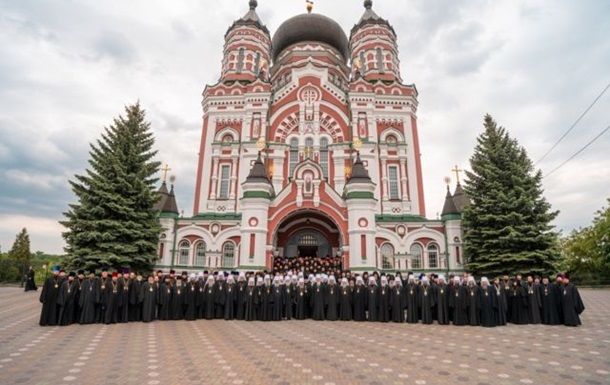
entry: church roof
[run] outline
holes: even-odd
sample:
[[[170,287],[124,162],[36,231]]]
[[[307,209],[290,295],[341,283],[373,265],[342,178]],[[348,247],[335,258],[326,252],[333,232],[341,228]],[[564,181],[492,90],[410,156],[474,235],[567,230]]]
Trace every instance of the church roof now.
[[[266,26],[262,22],[260,18],[256,12],[256,8],[258,4],[256,0],[249,0],[249,11],[241,18],[235,21],[227,31],[227,34],[236,26],[250,25],[258,28],[268,34],[269,32]]]
[[[261,153],[259,151],[258,156],[253,165],[245,181],[245,183],[261,182],[271,184],[271,183],[268,177],[266,169],[261,157]]]
[[[168,197],[169,193],[167,189],[166,183],[164,180],[161,186],[157,192],[159,198],[153,207],[155,211],[161,211]]]
[[[309,41],[313,41],[325,43],[337,49],[341,54],[346,62],[349,57],[348,39],[344,31],[338,23],[330,18],[321,14],[309,13],[305,13],[290,18],[282,23],[275,33],[272,40],[272,46],[273,50],[272,57],[274,61],[283,50],[291,45],[301,42]]]
[[[353,35],[357,29],[365,25],[370,24],[380,24],[385,25],[391,29],[395,35],[395,31],[388,21],[384,19],[377,15],[375,11],[373,11],[372,6],[372,0],[365,0],[364,3],[365,11],[357,24],[352,28],[351,33]]]
[[[453,201],[458,212],[461,213],[466,206],[470,205],[470,201],[468,197],[464,191],[460,183],[458,181],[455,191],[453,195]]]
[[[356,161],[354,163],[352,167],[352,171],[351,176],[347,184],[356,183],[372,183],[371,179],[362,161],[361,161],[359,153],[357,153]]]
[[[441,215],[453,214],[457,214],[459,213],[455,205],[453,197],[450,191],[449,186],[447,186],[447,191],[444,204]]]
[[[172,184],[170,191],[165,200],[161,209],[162,214],[163,213],[172,213],[179,214],[178,209],[175,197],[174,191],[174,187]]]

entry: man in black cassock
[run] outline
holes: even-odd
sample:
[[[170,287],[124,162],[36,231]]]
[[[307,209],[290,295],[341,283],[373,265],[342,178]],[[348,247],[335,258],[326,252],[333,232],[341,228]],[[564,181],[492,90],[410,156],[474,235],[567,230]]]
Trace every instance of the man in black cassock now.
[[[198,312],[198,302],[197,300],[199,291],[198,290],[197,276],[194,273],[189,276],[189,281],[185,289],[185,309],[184,318],[187,320],[196,320]]]
[[[174,291],[173,284],[169,276],[165,276],[163,281],[160,285],[157,295],[157,318],[160,320],[169,320],[173,319],[172,308],[172,299]]]
[[[366,321],[366,311],[368,292],[367,288],[365,287],[363,278],[359,275],[356,279],[356,284],[352,292],[353,312],[353,319],[356,321]]]
[[[558,311],[558,300],[556,291],[554,286],[550,283],[549,279],[546,275],[543,279],[542,285],[540,286],[540,290],[542,302],[542,323],[548,325],[557,325],[561,324]]]
[[[237,287],[235,283],[234,277],[231,273],[227,279],[226,288],[225,305],[224,320],[231,320],[235,319],[235,306],[237,298]]]
[[[504,302],[506,309],[505,315],[507,323],[508,322],[510,322],[511,318],[511,312],[510,314],[511,309],[510,302],[510,296],[512,288],[512,283],[511,283],[508,275],[504,275],[500,284],[501,288],[501,291],[504,297]]]
[[[223,272],[219,272],[217,275],[215,285],[215,319],[223,319],[224,315],[226,296],[226,286],[225,277]]]
[[[509,321],[514,324],[527,324],[529,319],[527,301],[528,303],[528,296],[526,288],[522,284],[519,276],[517,276],[513,283],[512,287],[509,294],[509,308],[510,317]]]
[[[581,325],[580,315],[585,309],[578,290],[574,285],[570,283],[568,274],[564,274],[563,281],[563,289],[561,299],[564,326],[577,326]]]
[[[54,326],[58,324],[59,306],[57,302],[61,285],[63,280],[60,275],[60,270],[59,266],[54,266],[52,270],[52,276],[46,279],[42,289],[41,294],[39,299],[43,306],[42,305],[41,315],[39,323],[42,326]]]
[[[421,288],[416,284],[415,279],[413,275],[408,275],[407,285],[405,289],[406,293],[407,320],[408,323],[419,323],[419,310],[418,299],[419,295],[418,293]]]
[[[294,318],[300,320],[306,319],[307,314],[307,309],[309,302],[309,292],[308,288],[305,284],[304,278],[299,278],[297,287],[294,294],[295,311]]]
[[[139,297],[139,301],[142,305],[142,322],[150,322],[154,320],[156,315],[158,287],[155,283],[155,278],[152,274],[148,276],[147,281],[142,284]]]
[[[108,271],[107,268],[102,268],[101,276],[99,280],[99,292],[98,303],[96,309],[96,322],[100,323],[105,321],[107,301],[108,301],[109,293],[111,291],[111,287],[110,283],[111,279],[108,275]]]
[[[507,321],[507,297],[504,288],[499,279],[500,278],[495,278],[493,288],[495,292],[496,298],[496,302],[497,306],[495,314],[495,324],[498,326],[502,326],[506,325]]]
[[[282,278],[279,276],[275,276],[273,280],[272,295],[271,320],[274,321],[280,321],[282,318],[282,312],[285,306],[284,302],[284,295],[283,291]]]
[[[540,312],[542,303],[540,292],[539,283],[533,280],[532,276],[527,276],[527,285],[526,285],[528,296],[528,320],[530,324],[541,324],[541,316]]]
[[[367,292],[367,299],[368,321],[374,322],[378,321],[379,315],[378,316],[379,307],[378,309],[379,299],[379,291],[376,280],[374,275],[369,277],[369,286]]]
[[[74,272],[70,272],[67,279],[61,284],[57,302],[59,306],[58,325],[65,326],[72,324],[74,322],[75,310],[75,297],[78,287],[75,277],[76,276]]]
[[[118,311],[118,323],[124,323],[129,322],[129,273],[125,270],[122,275],[119,279],[119,284],[118,288],[120,297],[120,305]]]
[[[338,313],[339,293],[339,289],[336,283],[336,279],[334,275],[331,275],[328,280],[328,284],[325,291],[326,320],[335,321],[339,318]]]
[[[245,274],[246,273],[240,272],[237,280],[236,297],[236,310],[235,317],[237,320],[241,320],[245,319],[245,306],[247,299],[247,284]]]
[[[390,318],[390,302],[391,288],[388,284],[388,280],[386,274],[381,277],[381,287],[379,288],[378,321],[381,322],[389,322]]]
[[[283,292],[284,296],[283,300],[284,304],[284,310],[283,314],[286,319],[289,320],[293,317],[294,300],[294,292],[296,285],[297,276],[286,276],[284,283],[284,288]]]
[[[180,320],[184,319],[184,307],[186,302],[185,299],[185,292],[186,286],[183,280],[183,276],[179,274],[176,278],[176,282],[173,288],[172,293],[170,311],[171,315],[171,319],[176,320]]]
[[[80,315],[79,324],[90,324],[96,322],[96,308],[99,301],[99,283],[95,275],[95,271],[90,269],[88,278],[84,279],[81,288],[81,293],[79,299]]]
[[[490,285],[489,281],[486,277],[482,277],[481,280],[480,294],[481,299],[480,306],[480,324],[485,327],[496,327],[496,316],[498,307],[497,298],[498,297],[496,291],[494,287]]]
[[[313,286],[310,299],[312,311],[312,319],[317,320],[324,320],[325,314],[324,315],[325,295],[325,289],[320,275],[315,277],[315,282]]]
[[[390,295],[390,301],[391,321],[401,323],[405,322],[404,310],[406,305],[406,296],[402,285],[402,281],[399,276],[396,276],[392,282],[391,280]]]
[[[433,289],[434,293],[435,301],[436,305],[437,321],[439,325],[445,325],[449,324],[449,307],[448,303],[449,295],[448,289],[445,278],[444,274],[439,274],[437,282]]]
[[[248,284],[245,290],[244,302],[243,306],[244,310],[244,319],[247,321],[252,321],[256,320],[257,314],[258,291],[255,285],[255,278],[251,276],[248,280]]]
[[[121,297],[119,290],[118,275],[117,271],[112,273],[112,278],[108,281],[106,295],[102,299],[105,310],[104,317],[104,323],[106,324],[117,323]]]
[[[271,317],[273,301],[273,296],[272,292],[271,279],[269,275],[265,275],[258,292],[259,299],[258,316],[258,320],[265,321],[270,321]]]
[[[562,304],[561,300],[563,292],[563,279],[564,275],[560,273],[558,273],[556,277],[556,279],[553,285],[553,286],[555,290],[555,294],[557,301],[557,309],[559,317],[560,323],[561,324],[563,324],[563,313]]]
[[[213,275],[209,275],[206,283],[203,289],[203,300],[204,314],[204,318],[209,320],[214,319],[215,313],[215,307],[216,289],[215,280]],[[201,302],[199,306],[202,306]]]
[[[348,278],[341,278],[341,286],[339,292],[339,319],[345,321],[352,320],[352,290],[349,285]]]
[[[420,312],[421,318],[423,324],[432,324],[433,320],[432,313],[432,309],[434,305],[434,290],[431,288],[428,277],[424,276],[421,280],[422,284],[418,292],[418,301],[417,301]]]
[[[141,321],[141,304],[138,299],[142,284],[143,284],[141,275],[133,273],[134,272],[130,273],[129,288],[129,321],[134,322]]]
[[[30,266],[27,273],[26,272],[25,287],[25,291],[36,291],[37,287],[35,281],[35,271],[32,266]]]
[[[467,296],[468,300],[467,304],[468,312],[468,319],[470,326],[480,326],[481,293],[480,288],[476,284],[476,282],[473,276],[469,276],[467,282]]]
[[[465,286],[460,284],[460,278],[456,276],[454,279],[453,287],[452,285],[449,296],[449,306],[452,313],[452,317],[453,325],[460,326],[466,325],[468,322],[468,291]]]

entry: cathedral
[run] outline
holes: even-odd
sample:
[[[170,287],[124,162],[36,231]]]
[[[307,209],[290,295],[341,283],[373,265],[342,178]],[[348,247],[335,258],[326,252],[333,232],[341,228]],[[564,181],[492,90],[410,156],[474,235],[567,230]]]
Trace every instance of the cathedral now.
[[[401,75],[396,33],[389,21],[377,15],[370,0],[364,0],[364,13],[347,35],[338,23],[326,16],[312,12],[312,3],[308,3],[308,12],[287,19],[271,34],[256,12],[257,0],[250,0],[248,12],[230,26],[225,35],[221,75],[217,83],[205,87],[202,102],[203,116],[192,217],[180,216],[172,185],[169,190],[163,181],[157,208],[162,229],[159,241],[157,268],[196,271],[217,269],[246,271],[271,270],[275,258],[332,256],[340,259],[342,270],[369,271],[457,272],[463,270],[461,212],[467,201],[459,182],[453,194],[448,189],[440,219],[426,219],[417,117],[418,93],[415,85],[404,82]]]

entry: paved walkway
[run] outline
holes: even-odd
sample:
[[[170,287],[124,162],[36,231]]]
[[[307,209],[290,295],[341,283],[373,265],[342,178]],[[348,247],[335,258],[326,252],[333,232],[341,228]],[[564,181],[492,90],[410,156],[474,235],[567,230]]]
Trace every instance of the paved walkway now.
[[[587,308],[583,317],[584,326],[575,328],[534,325],[493,328],[344,322],[288,321],[277,322],[213,321],[172,321],[110,325],[74,325],[67,327],[38,327],[39,308],[38,293],[25,293],[16,288],[0,288],[0,384],[102,384],[106,385],[125,384],[153,385],[160,384],[257,384],[276,385],[299,384],[368,384],[372,385],[413,384],[610,384],[610,290],[580,290]]]

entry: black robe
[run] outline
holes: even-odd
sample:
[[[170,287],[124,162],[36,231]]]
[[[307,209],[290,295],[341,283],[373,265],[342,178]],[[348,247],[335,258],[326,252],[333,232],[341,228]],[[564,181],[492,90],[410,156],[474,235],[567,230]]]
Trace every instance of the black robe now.
[[[35,271],[32,269],[26,273],[25,291],[29,291],[31,290],[36,291],[37,287],[35,281]]]
[[[284,312],[283,314],[286,319],[289,320],[293,317],[293,310],[294,304],[293,299],[295,291],[295,285],[289,284],[290,285],[285,285],[283,293],[284,295],[283,302],[284,300]]]
[[[528,296],[527,292],[525,288],[519,285],[512,287],[509,293],[509,297],[510,317],[509,321],[514,324],[527,324],[529,319],[527,301],[528,303]]]
[[[215,315],[215,307],[216,289],[216,285],[207,283],[204,287],[204,300],[203,298],[204,305],[203,305],[205,309],[204,314],[205,319],[209,320],[214,319]]]
[[[96,308],[99,301],[99,283],[96,278],[92,279],[88,278],[83,281],[81,288],[81,293],[79,299],[80,315],[79,324],[91,324],[96,322]]]
[[[495,288],[491,285],[486,288],[481,287],[480,290],[480,324],[485,327],[492,327],[496,326],[497,313],[498,307],[497,293]]]
[[[368,291],[366,287],[362,285],[357,285],[353,290],[353,295],[352,299],[353,305],[353,319],[356,321],[366,321],[366,311]]]
[[[471,286],[467,286],[468,301],[467,305],[468,309],[468,321],[471,326],[479,326],[480,324],[481,295],[481,292],[479,287],[475,285]]]
[[[423,324],[432,324],[433,320],[432,313],[432,309],[435,304],[434,297],[434,289],[428,285],[422,285],[418,291],[418,301],[417,301],[420,312],[421,319]]]
[[[438,324],[443,325],[449,324],[449,306],[448,302],[449,296],[449,290],[447,284],[443,284],[434,286],[434,291],[436,307],[436,316]]]
[[[150,322],[155,319],[157,304],[157,300],[158,288],[155,283],[150,283],[147,281],[142,284],[139,297],[139,301],[142,305],[142,322]]]
[[[553,286],[555,292],[555,296],[557,301],[557,309],[559,317],[560,323],[561,324],[563,324],[564,320],[563,313],[563,307],[561,299],[563,295],[563,285],[559,283],[555,282]]]
[[[245,289],[245,295],[243,300],[244,302],[243,306],[244,310],[244,319],[247,321],[253,321],[257,319],[258,292],[258,289],[254,286],[249,286]]]
[[[258,293],[259,297],[258,316],[258,320],[265,321],[270,321],[272,316],[273,296],[272,289],[271,285],[265,285],[259,287],[259,291]]]
[[[272,286],[272,300],[273,306],[272,304],[271,320],[276,321],[282,320],[282,314],[284,307],[284,298],[283,287],[277,283]]]
[[[197,319],[198,311],[198,302],[197,300],[199,291],[197,282],[193,281],[189,281],[186,286],[185,293],[185,308],[184,319],[189,320],[193,320]]]
[[[110,280],[107,284],[107,290],[105,291],[105,295],[102,300],[105,309],[104,316],[104,324],[118,323],[119,309],[121,303],[121,297],[118,286],[118,281]]]
[[[312,319],[317,320],[324,320],[325,316],[324,308],[325,302],[325,288],[323,284],[314,284],[311,289],[312,291],[310,299],[312,311]]]
[[[540,290],[542,302],[542,323],[549,325],[560,325],[561,321],[559,317],[558,306],[558,299],[556,288],[551,284],[544,285],[544,284],[540,286]]]
[[[237,297],[237,288],[235,284],[227,283],[225,289],[226,295],[225,299],[224,320],[231,320],[235,319],[235,309]]]
[[[119,303],[118,316],[118,323],[125,323],[129,321],[129,281],[122,278],[119,281],[119,285],[118,287],[120,299]]]
[[[328,285],[326,288],[325,298],[326,312],[326,320],[334,321],[338,320],[339,316],[338,312],[339,296],[339,287],[336,285]]]
[[[309,302],[309,289],[304,285],[302,286],[297,286],[294,297],[295,311],[294,318],[300,320],[304,320],[307,316],[307,309]]]
[[[352,296],[353,298],[352,289],[348,286],[342,286],[339,291],[339,319],[344,321],[348,320],[352,320]]]
[[[498,326],[503,326],[507,324],[507,296],[503,286],[494,286],[494,291],[496,296],[496,300],[497,306],[495,314],[495,324]]]
[[[247,298],[247,283],[244,281],[238,281],[237,285],[236,294],[236,310],[235,317],[237,320],[241,320],[245,319],[245,306]]]
[[[172,289],[172,293],[170,309],[171,319],[176,320],[180,320],[184,319],[184,313],[186,301],[186,285],[177,283]]]
[[[110,277],[105,278],[99,278],[99,292],[98,303],[96,309],[96,322],[100,323],[101,322],[105,322],[106,310],[108,301],[109,293],[112,290],[110,282],[112,281]]]
[[[379,293],[378,300],[379,298],[378,309],[378,322],[389,322],[390,318],[390,304],[391,288],[387,285],[383,286],[383,284],[379,289]]]
[[[214,300],[215,306],[215,313],[214,317],[217,319],[224,319],[224,313],[226,297],[226,283],[223,281],[217,281],[215,284],[215,296]]]
[[[453,324],[457,326],[462,326],[468,324],[468,291],[466,287],[461,285],[453,285],[450,290],[449,305],[452,315]]]
[[[74,322],[75,312],[75,308],[79,305],[75,304],[75,299],[76,293],[78,289],[78,282],[74,281],[64,280],[61,286],[57,301],[59,308],[58,325],[63,326],[69,325]]]
[[[142,281],[137,280],[130,280],[129,285],[129,321],[134,322],[141,321],[141,317],[142,307],[138,297],[141,290]]]
[[[59,306],[57,302],[62,282],[61,277],[51,277],[47,278],[43,286],[39,300],[43,304],[39,324],[42,326],[54,326],[58,324],[59,310]]]
[[[377,322],[379,318],[379,310],[378,306],[379,302],[379,288],[375,285],[370,285],[367,290],[367,299],[368,321]]]
[[[390,291],[390,298],[391,318],[393,322],[405,323],[405,319],[404,310],[406,306],[406,296],[404,288],[400,285],[395,285]]]
[[[419,321],[418,291],[421,289],[418,285],[412,283],[408,283],[405,289],[406,291],[407,323],[418,323]]]
[[[160,285],[157,298],[158,310],[158,320],[170,320],[173,318],[172,311],[172,307],[173,285],[170,283],[165,283],[165,282]]]
[[[541,295],[539,288],[539,284],[533,283],[527,286],[528,300],[528,320],[530,324],[541,324],[541,312],[542,300]]]
[[[576,326],[581,325],[580,317],[579,316],[585,309],[584,305],[582,301],[577,288],[573,284],[568,283],[567,285],[564,285],[562,293],[561,301],[564,320],[564,325],[569,326]]]

